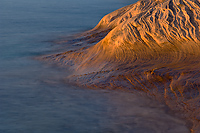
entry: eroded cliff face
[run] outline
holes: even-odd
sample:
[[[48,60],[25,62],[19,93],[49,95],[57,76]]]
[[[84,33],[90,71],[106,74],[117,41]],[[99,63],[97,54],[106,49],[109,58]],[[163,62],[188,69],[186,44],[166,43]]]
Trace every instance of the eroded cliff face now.
[[[68,76],[68,81],[80,85],[82,85],[93,88],[114,89],[121,89],[131,91],[139,90],[166,103],[172,110],[179,112],[179,115],[192,121],[194,131],[199,131],[200,111],[200,40],[199,30],[200,20],[200,2],[196,0],[141,0],[136,3],[122,8],[111,13],[105,16],[94,29],[78,36],[71,40],[67,40],[62,42],[69,46],[76,45],[76,48],[73,50],[43,57],[46,60],[56,62],[68,67],[70,70],[74,71],[74,75]]]

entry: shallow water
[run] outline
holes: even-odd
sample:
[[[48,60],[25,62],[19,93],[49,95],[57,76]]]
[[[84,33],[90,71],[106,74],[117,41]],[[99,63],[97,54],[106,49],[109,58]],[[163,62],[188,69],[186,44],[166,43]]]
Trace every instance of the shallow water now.
[[[0,132],[8,133],[25,132],[35,132],[39,133],[50,132],[133,132],[141,133],[148,132],[190,132],[185,126],[185,122],[167,114],[165,110],[164,106],[150,100],[134,94],[101,90],[94,90],[79,88],[65,84],[62,79],[66,76],[68,72],[62,69],[44,64],[32,59],[36,56],[52,52],[53,47],[49,41],[67,35],[87,30],[93,28],[104,15],[121,7],[134,2],[121,0],[84,0],[86,1],[78,0],[71,1],[67,0],[37,0],[33,1],[21,0],[16,1],[12,0],[1,0],[0,9],[0,87]]]

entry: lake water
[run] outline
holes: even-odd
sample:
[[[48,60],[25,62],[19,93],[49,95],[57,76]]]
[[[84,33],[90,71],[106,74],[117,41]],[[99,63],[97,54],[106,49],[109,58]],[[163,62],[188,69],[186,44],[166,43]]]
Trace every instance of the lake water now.
[[[48,41],[93,28],[104,15],[121,7],[137,1],[131,0],[72,0],[33,0],[1,0],[0,5],[0,133],[61,133],[66,132],[85,133],[128,132],[142,133],[169,132],[189,132],[185,125],[185,122],[166,113],[166,109],[163,105],[144,97],[129,93],[105,90],[94,90],[72,86],[65,84],[62,79],[67,75],[67,71],[40,62],[33,59],[36,56],[52,52],[54,47]]]

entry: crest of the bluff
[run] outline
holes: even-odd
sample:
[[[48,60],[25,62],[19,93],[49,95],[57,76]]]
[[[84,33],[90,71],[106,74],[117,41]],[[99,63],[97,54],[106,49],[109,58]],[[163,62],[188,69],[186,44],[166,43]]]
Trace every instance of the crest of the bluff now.
[[[108,43],[114,43],[118,42],[118,44],[138,42],[145,44],[150,43],[155,43],[160,44],[168,42],[180,41],[180,42],[189,40],[190,41],[195,41],[195,42],[199,40],[200,10],[200,3],[196,0],[156,0],[158,1],[152,0],[141,0],[136,3],[126,7],[122,8],[107,15],[100,21],[96,28],[109,28],[113,30],[106,36],[107,40],[113,40]]]

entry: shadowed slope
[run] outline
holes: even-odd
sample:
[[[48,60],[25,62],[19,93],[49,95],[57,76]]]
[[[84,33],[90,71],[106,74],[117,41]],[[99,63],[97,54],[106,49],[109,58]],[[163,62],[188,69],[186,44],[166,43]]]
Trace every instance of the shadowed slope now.
[[[44,57],[43,59],[50,61],[54,61],[67,66],[74,71],[74,75],[68,78],[69,82],[75,83],[79,85],[84,85],[93,88],[105,88],[129,90],[130,91],[140,90],[155,98],[164,102],[173,110],[178,111],[181,116],[192,121],[194,131],[199,131],[200,111],[200,98],[199,94],[200,90],[200,59],[199,31],[200,19],[200,3],[196,0],[141,0],[136,3],[122,8],[111,13],[105,16],[94,29],[80,35],[72,40],[60,42],[74,45],[82,43],[81,45],[70,51]]]

